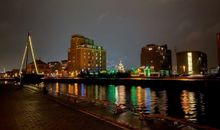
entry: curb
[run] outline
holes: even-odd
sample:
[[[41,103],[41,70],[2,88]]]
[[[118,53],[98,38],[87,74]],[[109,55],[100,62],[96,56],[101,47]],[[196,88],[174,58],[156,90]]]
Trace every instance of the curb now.
[[[114,121],[113,119],[102,116],[95,113],[86,111],[84,110],[80,110],[76,108],[75,108],[72,106],[73,104],[67,101],[62,101],[62,99],[57,99],[57,98],[50,95],[45,95],[48,99],[55,102],[68,108],[74,109],[76,111],[80,112],[84,114],[89,115],[95,118],[106,122],[122,129],[127,130],[135,130],[138,128],[133,128],[132,126],[124,124],[120,122]],[[42,90],[33,85],[24,85],[24,88],[29,91],[36,92],[42,92]]]
[[[59,104],[63,105],[68,108],[70,108],[76,111],[80,112],[84,114],[89,115],[95,118],[106,122],[122,129],[127,130],[135,130],[138,128],[132,128],[134,127],[123,124],[120,122],[115,121],[110,118],[107,118],[105,117],[92,112],[89,112],[84,110],[80,110],[76,108],[75,109],[73,105],[72,107],[73,104],[69,102],[65,103],[67,101],[63,101],[59,99],[54,99],[57,98],[49,95],[47,95],[48,99],[49,99]]]

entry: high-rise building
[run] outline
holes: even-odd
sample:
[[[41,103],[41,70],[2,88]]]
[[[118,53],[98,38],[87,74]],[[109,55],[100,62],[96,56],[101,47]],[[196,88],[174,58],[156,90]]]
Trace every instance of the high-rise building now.
[[[148,66],[152,68],[157,72],[161,70],[167,70],[171,71],[172,66],[171,55],[171,50],[169,50],[167,49],[167,45],[160,45],[150,44],[145,46],[144,46],[141,51],[141,66]]]
[[[207,55],[205,53],[198,51],[185,51],[183,52],[179,52],[176,54],[177,60],[177,72],[180,74],[186,74],[190,75],[197,74],[205,74],[203,73],[207,72]]]
[[[217,49],[218,57],[218,66],[220,66],[220,33],[217,33],[217,47],[218,51]]]
[[[99,46],[95,44],[93,40],[90,39],[80,35],[73,35],[71,38],[71,43],[70,47],[68,51],[68,59],[67,68],[68,72],[75,72],[73,71],[79,72],[85,70],[105,70],[106,68],[106,52],[103,48],[102,46]]]

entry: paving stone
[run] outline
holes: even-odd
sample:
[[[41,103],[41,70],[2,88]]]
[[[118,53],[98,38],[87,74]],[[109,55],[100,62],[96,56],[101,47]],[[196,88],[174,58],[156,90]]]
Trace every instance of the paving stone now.
[[[117,130],[122,129],[106,122],[93,117],[74,110],[63,106],[55,102],[48,99],[43,95],[39,93],[25,89],[19,89],[12,85],[2,86],[1,84],[0,89],[0,105],[1,103],[0,112],[0,129],[5,130],[11,129],[18,130],[63,130],[63,129],[68,130],[112,130],[112,129]]]

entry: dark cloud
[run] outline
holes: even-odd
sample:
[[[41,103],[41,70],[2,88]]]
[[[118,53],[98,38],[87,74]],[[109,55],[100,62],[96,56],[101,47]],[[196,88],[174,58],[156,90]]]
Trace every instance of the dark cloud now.
[[[140,51],[143,46],[150,43],[161,44],[168,44],[168,47],[173,50],[175,47],[178,51],[189,50],[201,50],[208,54],[209,62],[209,67],[217,66],[216,33],[220,31],[220,19],[219,15],[220,9],[220,0],[214,0],[209,1],[201,0],[119,0],[94,0],[90,1],[86,0],[65,0],[61,1],[47,0],[40,0],[36,1],[32,0],[2,0],[0,7],[0,43],[1,47],[0,64],[0,72],[4,66],[9,69],[14,68],[19,68],[22,55],[25,44],[26,35],[28,31],[31,31],[35,52],[37,56],[46,61],[67,59],[67,51],[70,45],[70,38],[72,34],[78,33],[84,35],[93,39],[107,50],[107,57],[109,66],[115,66],[121,59],[128,69],[132,66],[136,67],[140,65]]]

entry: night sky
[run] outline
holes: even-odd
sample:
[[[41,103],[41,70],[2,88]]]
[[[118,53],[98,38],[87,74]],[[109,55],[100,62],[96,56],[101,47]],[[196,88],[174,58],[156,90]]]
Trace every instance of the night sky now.
[[[216,33],[220,31],[220,0],[1,0],[0,7],[0,72],[5,68],[7,70],[20,67],[21,60],[25,45],[27,32],[31,31],[32,40],[36,56],[45,62],[61,60],[67,59],[67,51],[70,46],[70,39],[72,34],[80,34],[90,38],[106,49],[107,53],[107,61],[108,67],[112,67],[121,60],[127,69],[131,68],[132,66],[137,67],[140,65],[140,54],[141,48],[147,44],[158,44],[160,45],[167,44],[169,49],[174,50],[175,47],[177,51],[193,50],[204,51],[208,56],[208,63],[209,67],[217,67]]]

